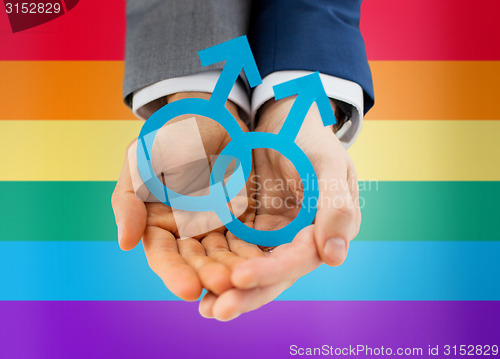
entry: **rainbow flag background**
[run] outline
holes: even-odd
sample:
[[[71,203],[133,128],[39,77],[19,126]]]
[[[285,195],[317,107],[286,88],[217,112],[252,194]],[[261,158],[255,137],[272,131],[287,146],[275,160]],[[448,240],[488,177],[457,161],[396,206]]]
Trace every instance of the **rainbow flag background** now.
[[[337,269],[324,266],[306,276],[269,305],[225,324],[200,317],[196,303],[179,302],[148,267],[141,245],[131,252],[119,251],[110,197],[121,167],[126,145],[138,134],[142,124],[121,101],[121,85],[124,67],[125,2],[121,0],[81,0],[77,7],[66,15],[36,28],[12,34],[5,12],[0,17],[0,358],[288,358],[291,344],[299,347],[360,345],[423,348],[448,345],[500,345],[500,20],[499,0],[365,0],[362,9],[362,28],[375,83],[376,105],[366,118],[361,135],[349,151],[358,171],[363,219],[360,234],[351,245],[347,262]]]

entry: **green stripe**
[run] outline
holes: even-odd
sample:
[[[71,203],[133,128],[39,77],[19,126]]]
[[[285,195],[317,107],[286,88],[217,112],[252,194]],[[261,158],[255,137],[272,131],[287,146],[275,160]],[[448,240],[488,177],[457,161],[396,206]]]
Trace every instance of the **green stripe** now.
[[[500,229],[498,222],[500,215],[499,205],[500,201],[500,182],[452,182],[448,181],[440,182],[388,182],[378,182],[378,191],[372,184],[372,190],[360,191],[360,202],[362,197],[367,201],[362,212],[362,224],[358,240],[417,241],[500,241]],[[364,185],[368,187],[368,182],[360,182],[360,190]]]
[[[499,218],[500,182],[360,182],[360,193],[363,219],[360,233],[357,239],[367,241],[500,241],[500,228],[497,223]],[[0,230],[2,240],[33,241],[116,241],[116,228],[110,201],[115,182],[0,182],[1,201],[0,206]]]

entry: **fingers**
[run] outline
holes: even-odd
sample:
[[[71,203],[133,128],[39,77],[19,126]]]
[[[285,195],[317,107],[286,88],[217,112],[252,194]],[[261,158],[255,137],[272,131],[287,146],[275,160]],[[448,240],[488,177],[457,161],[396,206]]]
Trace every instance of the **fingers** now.
[[[124,250],[129,250],[135,247],[140,240],[144,232],[146,225],[147,214],[145,204],[139,199],[135,195],[130,174],[128,157],[126,156],[122,170],[116,186],[112,196],[112,205],[115,216],[115,220],[118,228],[118,240],[120,248]]]
[[[207,292],[200,302],[199,307],[199,314],[206,318],[213,318],[213,305],[214,305],[217,298],[217,296],[211,292]]]
[[[228,243],[226,237],[214,236],[209,235],[203,239],[201,243],[202,243],[205,249],[207,256],[220,263],[224,265],[231,270],[239,263],[243,262],[245,259],[236,255],[230,251]]]
[[[264,253],[257,245],[250,243],[244,241],[238,238],[230,232],[228,231],[226,235],[230,251],[236,255],[240,257],[249,259],[250,258],[263,257]],[[251,226],[250,222],[245,225]]]
[[[244,313],[255,310],[272,301],[285,290],[293,284],[293,281],[284,281],[276,284],[265,287],[259,287],[247,290],[235,289],[228,290],[218,297],[214,299],[210,296],[206,303],[205,301],[203,311],[210,314],[214,318],[221,321],[228,321],[234,319]],[[211,303],[213,303],[212,308],[208,308]]]
[[[357,180],[355,175],[354,168],[349,160],[347,164],[333,165],[323,171],[319,171],[319,177],[321,181],[320,188],[320,196],[318,204],[318,209],[315,221],[315,237],[319,255],[324,262],[331,266],[339,266],[345,261],[350,242],[357,234],[359,230],[361,218],[357,189]],[[351,175],[347,175],[350,171]]]
[[[185,262],[195,270],[199,277],[203,287],[212,292],[219,294],[233,287],[230,278],[230,271],[224,264],[217,262],[213,259],[207,256],[205,249],[199,241],[191,238],[177,240],[180,255],[181,255]],[[207,236],[219,236],[224,238],[224,235],[220,233],[211,233]]]
[[[202,284],[196,271],[189,265],[184,260],[179,252],[177,242],[173,234],[161,228],[148,226],[145,231],[143,239],[143,244],[148,263],[152,270],[161,278],[168,289],[180,298],[187,301],[194,301],[200,297],[202,290]]]
[[[316,249],[316,245],[314,241],[314,226],[309,226],[300,231],[292,242],[275,248],[268,256],[262,256],[242,262],[234,268],[231,278],[232,282],[237,288],[246,289],[267,286],[278,283],[294,281],[298,278],[310,272],[319,266],[321,262]]]
[[[247,258],[254,258],[264,256],[264,254],[258,246],[245,242],[237,238],[228,231],[225,238],[221,233],[212,233],[205,237],[202,241],[204,247],[207,255],[214,260],[216,260],[227,268],[233,269],[239,264],[245,262]],[[199,304],[199,311],[202,316],[206,318],[213,318],[213,307],[218,297],[217,295],[212,292],[207,292]],[[219,291],[218,295],[225,293],[225,291]]]
[[[235,237],[235,236],[228,232],[226,236],[218,235],[209,235],[202,240],[202,243],[206,251],[207,255],[216,261],[223,264],[231,270],[238,264],[243,262],[248,258],[252,258],[264,255],[262,251],[255,245],[243,241]]]
[[[200,303],[199,308],[200,314],[207,318],[214,318],[221,321],[226,321],[234,319],[244,313],[257,309],[273,300],[286,289],[292,285],[298,277],[302,276],[315,269],[321,263],[316,251],[313,235],[313,226],[309,226],[300,232],[291,244],[278,247],[268,256],[258,256],[239,263],[232,275],[241,276],[242,281],[255,279],[259,285],[247,289],[237,288],[228,290],[217,296],[212,293],[207,293]],[[253,273],[254,277],[249,277],[249,273]]]

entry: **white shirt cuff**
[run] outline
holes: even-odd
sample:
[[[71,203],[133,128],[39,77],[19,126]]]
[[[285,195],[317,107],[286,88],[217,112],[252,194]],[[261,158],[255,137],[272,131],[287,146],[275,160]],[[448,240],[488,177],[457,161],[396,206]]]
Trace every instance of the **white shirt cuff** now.
[[[132,110],[137,117],[144,119],[137,112],[140,108],[155,100],[168,95],[180,92],[203,92],[212,93],[222,70],[212,70],[195,74],[167,79],[158,82],[134,92],[132,102]],[[229,99],[249,115],[250,113],[250,103],[248,93],[245,84],[239,77],[229,95]]]
[[[203,92],[212,93],[220,74],[222,70],[213,70],[195,74],[162,80],[133,93],[132,108],[135,115],[142,118],[138,113],[138,109],[159,98],[179,92]],[[353,106],[354,110],[350,119],[337,132],[336,134],[346,149],[351,146],[361,130],[363,117],[363,90],[357,83],[329,75],[320,73],[320,77],[328,97],[345,102]],[[257,86],[254,90],[250,104],[246,85],[240,77],[229,94],[229,99],[249,115],[252,123],[259,108],[267,101],[274,98],[273,86],[312,73],[311,71],[294,70],[290,71],[278,71],[270,74],[264,78],[261,85]]]
[[[353,110],[351,118],[335,133],[346,149],[350,147],[360,132],[362,124],[364,104],[363,101],[363,90],[357,83],[329,75],[320,73],[320,77],[327,95],[330,98],[345,102],[353,106]],[[291,80],[313,73],[310,71],[304,71],[294,70],[292,71],[279,71],[271,73],[263,79],[262,84],[255,88],[252,96],[251,105],[251,118],[254,118],[259,108],[267,101],[274,98],[273,86]]]

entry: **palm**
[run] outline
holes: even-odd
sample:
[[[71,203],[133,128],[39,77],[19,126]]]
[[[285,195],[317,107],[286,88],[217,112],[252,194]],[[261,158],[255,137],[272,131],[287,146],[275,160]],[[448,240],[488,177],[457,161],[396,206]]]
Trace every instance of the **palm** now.
[[[119,244],[123,250],[133,249],[142,238],[148,264],[174,294],[185,300],[197,300],[204,287],[212,292],[219,294],[232,287],[230,277],[232,268],[246,258],[262,255],[262,251],[257,247],[239,240],[227,232],[215,215],[206,213],[195,213],[176,210],[159,202],[151,195],[138,174],[136,152],[133,144],[127,152],[123,168],[112,198],[112,202],[119,233]],[[152,151],[153,168],[161,181],[171,189],[181,194],[194,196],[207,194],[210,171],[214,159],[231,139],[217,122],[200,116],[185,115],[172,120],[158,132]],[[209,94],[197,93],[187,93],[170,96],[168,102],[188,97],[197,97],[208,98]],[[235,105],[229,102],[225,105],[238,121],[244,131],[249,131],[238,116],[238,111]],[[253,221],[253,209],[249,206],[239,217],[244,222]],[[193,127],[193,116],[196,122]]]
[[[232,275],[232,282],[237,288],[230,289],[219,295],[208,293],[200,303],[200,313],[207,317],[215,317],[221,320],[233,319],[242,313],[256,309],[276,298],[282,292],[289,287],[301,276],[315,269],[320,263],[317,253],[311,225],[298,234],[292,243],[285,244],[274,248],[265,256],[258,256],[246,260],[239,263]],[[292,185],[300,183],[300,179],[291,162],[273,151],[265,149],[253,150],[253,157],[258,191],[256,205],[256,214],[254,220],[250,223],[246,223],[256,229],[267,231],[280,229],[292,221],[298,213],[303,195],[303,191],[300,186]],[[284,182],[291,185],[283,186]],[[281,205],[286,201],[286,206]]]
[[[203,196],[209,194],[210,174],[212,163],[231,139],[218,123],[205,117],[185,115],[168,122],[169,123],[157,132],[152,157],[153,167],[158,177],[166,187],[180,194],[187,196]],[[147,198],[141,198],[147,202],[148,225],[156,226],[171,233],[177,238],[195,238],[201,240],[210,232],[224,233],[224,228],[214,213],[185,211],[172,208],[162,203],[150,203],[158,201],[148,192]],[[141,179],[137,179],[143,189],[147,190]],[[132,164],[136,158],[132,158]],[[139,173],[135,173],[136,178]]]
[[[291,162],[273,150],[263,149],[256,149],[254,153],[255,169],[257,181],[260,184],[257,196],[257,206],[256,217],[254,223],[255,228],[261,230],[275,230],[284,227],[295,218],[300,208],[300,202],[303,196],[303,192],[300,186],[289,185],[296,183],[300,183],[300,179]]]
[[[327,264],[340,265],[345,258],[347,248],[335,248],[327,253],[325,244],[328,238],[343,238],[349,241],[357,234],[360,219],[358,206],[357,183],[354,168],[350,159],[331,129],[323,127],[317,109],[312,108],[295,142],[309,158],[321,183],[319,187],[318,212],[314,224],[300,231],[292,242],[277,247],[267,256],[248,260],[233,271],[232,280],[237,289],[231,289],[219,296],[208,294],[200,304],[200,311],[207,316],[214,316],[220,319],[231,319],[243,313],[256,309],[272,300],[289,287],[300,277],[317,268],[323,262],[326,252],[329,256]],[[253,152],[259,192],[257,199],[257,208],[254,225],[257,230],[275,230],[283,227],[295,218],[300,210],[303,193],[299,176],[291,162],[276,152],[268,149],[258,149]],[[278,133],[294,100],[289,98],[264,109],[257,131]]]
[[[127,158],[113,196],[113,207],[119,231],[119,242],[122,249],[132,249],[142,238],[148,263],[173,293],[186,300],[196,300],[204,287],[208,290],[200,305],[200,311],[204,316],[227,320],[259,307],[272,300],[301,276],[315,269],[323,261],[331,265],[339,265],[347,254],[340,249],[328,252],[325,245],[328,238],[353,239],[359,228],[359,209],[344,204],[358,204],[357,185],[354,169],[347,154],[331,130],[322,126],[317,112],[312,109],[295,141],[311,161],[319,179],[333,180],[340,184],[340,190],[321,189],[315,224],[301,230],[292,242],[273,249],[271,253],[265,253],[259,247],[242,241],[226,230],[214,214],[184,212],[173,209],[161,203],[144,203],[134,181],[134,167],[130,172],[129,165],[138,162],[132,158]],[[303,195],[300,179],[291,162],[276,152],[268,149],[253,150],[254,167],[257,180],[248,182],[244,200],[248,205],[238,218],[246,224],[260,230],[275,230],[283,227],[295,218],[299,210]],[[201,134],[203,163],[195,160],[188,155],[199,151],[199,146],[187,132],[171,140],[160,141],[165,147],[160,153],[157,173],[165,185],[183,195],[207,195],[210,170],[215,158],[230,140],[223,128],[212,120],[197,117],[198,140]],[[257,131],[278,132],[294,99],[286,99],[264,108]],[[323,205],[322,198],[343,200],[344,205],[338,208]],[[257,196],[254,204],[253,188],[247,187],[257,181]],[[249,130],[239,121],[244,131]],[[233,115],[238,118],[234,105]],[[191,97],[201,95],[190,93]]]
[[[214,212],[197,212],[176,210],[162,203],[146,203],[147,216],[146,227],[143,243],[150,266],[163,280],[168,288],[183,299],[193,300],[200,296],[203,287],[214,293],[219,294],[231,288],[230,269],[246,258],[254,257],[263,254],[258,247],[246,243],[229,234]],[[157,136],[157,142],[163,147],[156,151],[159,170],[158,175],[166,186],[184,195],[197,196],[208,194],[208,187],[210,180],[210,171],[215,159],[231,139],[218,123],[197,115],[196,120],[198,134],[189,133],[186,128],[181,128],[183,142],[163,140]],[[242,198],[238,197],[231,201],[233,211],[243,222],[250,223],[254,218],[252,206],[248,206],[249,198],[245,198],[244,208]],[[204,153],[199,156],[204,159],[193,160],[193,153],[200,150],[200,144],[193,143],[198,139],[202,140]],[[183,116],[172,123],[181,124],[183,120],[194,120],[188,116]],[[251,196],[251,187],[244,194]],[[243,129],[248,130],[244,124],[239,122]]]

